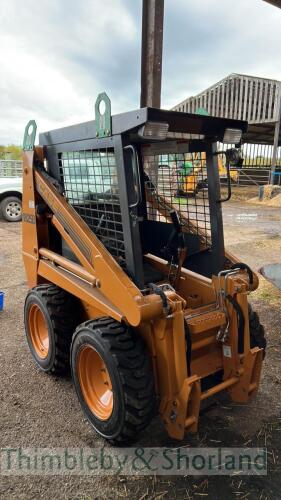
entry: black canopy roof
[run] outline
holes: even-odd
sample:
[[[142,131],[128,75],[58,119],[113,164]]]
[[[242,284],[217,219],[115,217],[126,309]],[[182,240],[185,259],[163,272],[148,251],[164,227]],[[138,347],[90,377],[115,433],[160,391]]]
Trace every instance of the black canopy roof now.
[[[112,116],[112,135],[115,135],[130,132],[134,133],[143,125],[148,122],[164,122],[169,124],[169,132],[194,134],[203,135],[207,138],[220,141],[222,140],[226,128],[240,129],[244,134],[247,129],[247,122],[243,121],[181,112],[151,108],[143,108],[136,110]],[[39,136],[39,143],[46,146],[89,139],[96,139],[96,131],[95,120],[86,122],[42,133]]]

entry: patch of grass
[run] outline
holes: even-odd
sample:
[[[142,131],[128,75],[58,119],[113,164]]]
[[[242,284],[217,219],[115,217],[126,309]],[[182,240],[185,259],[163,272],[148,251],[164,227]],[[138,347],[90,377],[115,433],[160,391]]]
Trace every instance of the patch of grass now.
[[[250,295],[255,299],[263,300],[264,301],[270,303],[274,305],[280,305],[281,307],[281,292],[274,286],[269,282],[263,278],[259,276],[259,286],[257,290]]]
[[[177,198],[175,197],[174,199],[173,197],[172,203],[176,205],[176,204],[181,205],[187,205],[187,198],[179,198],[181,197]]]

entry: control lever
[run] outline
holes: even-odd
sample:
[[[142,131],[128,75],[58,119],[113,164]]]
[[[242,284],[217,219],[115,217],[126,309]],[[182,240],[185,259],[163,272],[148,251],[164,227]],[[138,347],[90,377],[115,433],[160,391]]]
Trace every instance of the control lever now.
[[[171,209],[170,213],[170,217],[174,226],[174,230],[177,235],[178,239],[178,259],[177,270],[174,278],[174,282],[173,284],[176,291],[179,284],[179,283],[181,272],[181,270],[187,255],[187,250],[184,239],[184,234],[182,230],[182,224],[181,226],[179,215],[177,211]]]
[[[179,215],[177,211],[175,210],[171,210],[170,213],[170,217],[172,221],[174,228],[175,232],[177,235],[179,244],[179,248],[183,248],[185,247],[184,236],[182,230],[182,224],[181,226]]]

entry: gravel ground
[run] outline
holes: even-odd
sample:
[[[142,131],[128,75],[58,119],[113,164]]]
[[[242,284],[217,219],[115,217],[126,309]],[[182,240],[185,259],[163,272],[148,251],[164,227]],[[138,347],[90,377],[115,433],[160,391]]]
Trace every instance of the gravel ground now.
[[[268,335],[268,347],[261,386],[258,396],[246,406],[232,404],[227,398],[216,400],[201,414],[199,434],[193,437],[187,436],[181,446],[245,446],[266,445],[268,449],[268,475],[259,477],[150,477],[118,477],[72,476],[62,477],[56,476],[0,477],[0,497],[6,499],[81,499],[130,498],[142,500],[161,498],[173,499],[206,497],[212,499],[224,498],[231,499],[279,499],[281,486],[281,424],[280,375],[281,293],[262,279],[260,289],[252,295],[251,301],[259,313]],[[33,363],[24,338],[22,315],[24,298],[27,290],[21,258],[20,237],[20,224],[9,224],[0,220],[0,289],[5,292],[5,309],[0,315],[0,403],[0,447],[93,447],[104,446],[103,441],[92,432],[82,414],[70,380],[50,377],[40,372]],[[254,207],[241,201],[228,203],[224,208],[225,236],[228,248],[256,270],[265,263],[281,261],[281,218],[280,209]],[[138,440],[138,446],[179,446],[167,437],[157,417]]]

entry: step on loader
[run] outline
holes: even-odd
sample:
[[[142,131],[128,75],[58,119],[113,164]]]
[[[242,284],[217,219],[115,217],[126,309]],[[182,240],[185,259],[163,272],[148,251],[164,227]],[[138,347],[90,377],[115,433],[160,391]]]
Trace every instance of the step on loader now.
[[[258,391],[265,346],[264,329],[248,303],[248,294],[258,286],[258,276],[245,264],[225,250],[221,204],[231,196],[230,170],[228,166],[228,195],[222,199],[218,166],[219,154],[225,155],[227,166],[241,163],[239,150],[234,148],[218,153],[217,142],[239,145],[247,126],[246,122],[151,108],[145,108],[112,116],[109,97],[104,93],[98,96],[93,121],[39,134],[39,146],[35,146],[36,122],[30,121],[25,130],[23,151],[23,257],[29,288],[25,303],[24,318],[27,341],[34,360],[41,370],[50,374],[63,374],[71,370],[74,386],[82,408],[92,426],[99,435],[116,444],[133,440],[148,425],[155,414],[160,414],[170,437],[181,440],[187,432],[197,432],[201,401],[226,390],[233,401],[245,403]],[[174,161],[187,160],[197,182],[202,181],[203,188],[191,197],[175,197],[175,173],[181,168],[162,168],[162,157],[170,156]],[[106,110],[101,114],[101,102]]]

